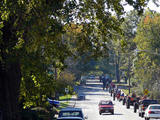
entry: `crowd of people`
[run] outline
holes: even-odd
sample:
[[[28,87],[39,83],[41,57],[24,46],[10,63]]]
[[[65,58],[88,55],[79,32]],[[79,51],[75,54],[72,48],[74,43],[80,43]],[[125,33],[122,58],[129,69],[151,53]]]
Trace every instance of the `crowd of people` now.
[[[102,82],[103,83],[102,88],[103,86],[103,90],[108,90],[111,95],[112,96],[113,96],[114,101],[116,97],[118,99],[116,100],[121,100],[121,98],[123,98],[125,96],[123,92],[119,89],[115,87],[115,84],[114,84],[109,76],[110,75],[104,75],[104,74],[99,77],[100,82]]]
[[[101,80],[99,81],[103,83],[103,90],[105,90],[109,89],[109,91],[116,86],[114,84],[108,75],[103,75],[105,74],[101,75],[99,79]]]

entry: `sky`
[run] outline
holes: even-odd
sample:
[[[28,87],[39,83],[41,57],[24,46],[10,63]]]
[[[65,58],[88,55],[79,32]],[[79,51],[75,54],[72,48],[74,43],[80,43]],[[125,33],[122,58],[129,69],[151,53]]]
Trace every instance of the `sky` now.
[[[160,6],[158,8],[151,0],[149,1],[151,2],[149,2],[147,7],[152,10],[156,11],[160,13]],[[125,7],[125,11],[127,12],[134,9],[132,8],[134,7],[132,7],[128,5],[126,6]],[[160,0],[158,0],[157,4],[158,2],[159,6],[160,4]],[[146,9],[147,9],[147,8],[146,7]]]
[[[160,13],[160,6],[158,8],[154,3],[150,1],[148,7],[152,10],[154,10]],[[160,0],[158,0],[159,2],[156,2],[160,5],[160,1]]]

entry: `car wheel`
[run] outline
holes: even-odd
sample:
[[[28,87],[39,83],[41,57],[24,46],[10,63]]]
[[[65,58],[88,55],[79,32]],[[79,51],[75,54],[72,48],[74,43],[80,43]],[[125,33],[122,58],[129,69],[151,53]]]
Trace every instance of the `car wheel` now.
[[[114,111],[110,113],[113,115],[114,113]]]
[[[145,116],[145,120],[150,120],[150,118],[146,118]]]
[[[129,109],[130,107],[130,106],[127,102],[126,108]]]
[[[134,105],[134,113],[138,112],[137,111],[136,107]]]
[[[122,104],[123,102],[123,105],[125,105],[125,101],[123,100]]]
[[[100,115],[103,113],[99,112]]]

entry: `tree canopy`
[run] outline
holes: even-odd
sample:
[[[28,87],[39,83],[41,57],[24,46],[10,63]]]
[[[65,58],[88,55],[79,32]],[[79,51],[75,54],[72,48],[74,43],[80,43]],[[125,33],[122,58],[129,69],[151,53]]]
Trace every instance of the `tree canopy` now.
[[[116,39],[117,34],[124,35],[120,26],[123,21],[125,13],[123,3],[119,0],[78,0],[80,1],[72,0],[4,0],[0,0],[0,63],[1,67],[0,72],[0,96],[0,107],[4,115],[4,119],[7,120],[19,119],[18,102],[19,95],[26,97],[27,101],[39,99],[42,100],[43,96],[42,95],[53,90],[50,86],[52,84],[54,89],[55,80],[60,73],[66,66],[65,61],[70,57],[75,57],[91,51],[93,57],[96,57],[108,52],[108,44],[111,40]],[[146,0],[125,0],[127,4],[132,5],[137,10],[139,14],[142,14],[144,8],[149,0],[145,1]],[[75,23],[79,30],[80,31],[74,31],[70,26]],[[50,76],[49,71],[54,74]]]

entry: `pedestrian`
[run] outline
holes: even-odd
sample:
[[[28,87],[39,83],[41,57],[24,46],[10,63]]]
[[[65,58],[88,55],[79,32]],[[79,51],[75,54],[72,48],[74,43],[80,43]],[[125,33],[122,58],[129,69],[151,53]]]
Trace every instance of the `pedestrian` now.
[[[116,93],[115,92],[117,91],[114,91],[113,94],[113,99],[115,102]]]
[[[100,82],[102,82],[102,76],[103,75],[99,76]]]
[[[103,88],[104,91],[106,87],[106,82],[107,82],[104,76],[102,76]]]

